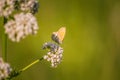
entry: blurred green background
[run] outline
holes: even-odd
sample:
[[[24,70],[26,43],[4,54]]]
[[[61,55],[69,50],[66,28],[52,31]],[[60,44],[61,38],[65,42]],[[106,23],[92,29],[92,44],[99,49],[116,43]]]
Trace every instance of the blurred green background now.
[[[21,74],[21,75],[15,78],[14,80],[120,80],[120,0],[39,0],[40,2],[40,6],[38,14],[35,15],[38,21],[39,26],[39,30],[37,35],[33,36],[28,36],[24,39],[19,42],[19,43],[12,42],[8,38],[8,61],[11,65],[13,67],[17,68],[18,70],[22,68],[30,63],[35,60],[47,53],[41,49],[42,45],[46,42],[51,41],[51,35],[53,31],[57,31],[60,27],[65,26],[67,30],[65,38],[63,43],[62,46],[64,49],[63,60],[61,64],[56,68],[55,69],[50,67],[50,65],[47,61],[43,61],[35,65]],[[2,34],[3,28],[2,24],[3,20],[4,19],[0,18],[0,57],[2,53]]]

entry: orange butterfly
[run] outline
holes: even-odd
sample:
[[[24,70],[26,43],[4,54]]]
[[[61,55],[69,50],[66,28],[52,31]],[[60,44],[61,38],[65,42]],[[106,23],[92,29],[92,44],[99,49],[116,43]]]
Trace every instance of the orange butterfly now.
[[[62,44],[62,42],[65,36],[66,30],[66,28],[65,27],[61,27],[57,32],[53,32],[51,37],[53,41],[54,41],[59,44]]]

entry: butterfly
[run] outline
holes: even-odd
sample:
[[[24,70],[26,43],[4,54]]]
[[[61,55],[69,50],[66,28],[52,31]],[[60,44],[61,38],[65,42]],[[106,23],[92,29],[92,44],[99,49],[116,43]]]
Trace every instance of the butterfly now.
[[[65,36],[66,30],[66,28],[65,27],[61,27],[57,32],[53,32],[51,37],[53,41],[54,41],[59,44],[62,44],[62,42]]]

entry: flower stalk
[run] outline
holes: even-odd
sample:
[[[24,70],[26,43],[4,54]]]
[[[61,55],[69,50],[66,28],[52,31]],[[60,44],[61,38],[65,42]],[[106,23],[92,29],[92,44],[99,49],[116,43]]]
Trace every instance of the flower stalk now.
[[[42,60],[43,60],[43,58],[39,58],[41,59],[38,59],[34,61],[19,71],[22,72],[26,70],[34,65]]]
[[[23,72],[31,67],[42,60],[43,60],[43,56],[42,58],[36,60],[31,63],[25,67],[18,71],[17,70],[13,70],[10,75],[5,79],[10,80],[18,76]]]
[[[7,36],[4,32],[3,34],[3,40],[2,38],[3,42],[2,50],[4,61],[8,62],[7,61]],[[3,25],[5,25],[7,22],[7,18],[4,17]]]

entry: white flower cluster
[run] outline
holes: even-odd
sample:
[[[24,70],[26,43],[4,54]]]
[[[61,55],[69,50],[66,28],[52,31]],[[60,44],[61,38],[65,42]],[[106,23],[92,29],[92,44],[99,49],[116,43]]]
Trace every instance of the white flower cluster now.
[[[22,2],[21,0],[20,9],[23,11],[31,11],[33,9],[37,9],[38,7],[38,1],[34,0],[23,0]]]
[[[12,70],[9,64],[4,62],[1,57],[0,59],[0,80],[5,80],[5,78],[7,78]]]
[[[62,55],[63,57],[62,52],[63,54],[63,48],[62,48],[59,46],[57,44],[48,42],[49,43],[45,43],[43,46],[43,49],[49,49],[51,50],[47,53],[48,54],[43,57],[43,58],[48,61],[51,62],[51,66],[55,68],[56,68],[58,64],[60,64],[62,60]]]
[[[0,16],[3,16],[8,17],[14,10],[14,4],[15,0],[0,0]]]
[[[26,37],[27,35],[32,34],[36,34],[38,29],[38,25],[35,17],[30,13],[19,13],[21,14],[17,14],[14,16],[14,20],[11,20],[6,23],[4,27],[5,27],[5,33],[9,35],[7,36],[13,41],[18,42],[22,39]]]

